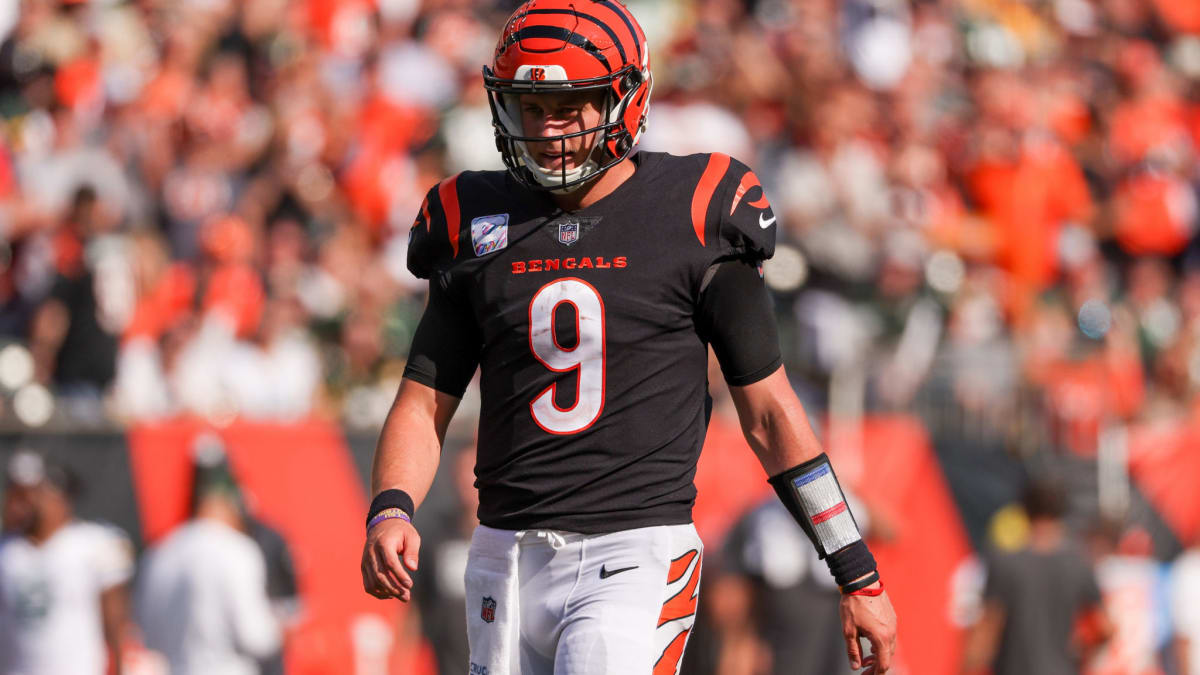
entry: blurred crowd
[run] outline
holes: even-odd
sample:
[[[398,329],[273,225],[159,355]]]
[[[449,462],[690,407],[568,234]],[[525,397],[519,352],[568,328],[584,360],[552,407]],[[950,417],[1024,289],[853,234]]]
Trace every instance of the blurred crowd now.
[[[916,411],[938,432],[965,424],[1009,449],[1054,448],[1093,458],[1105,429],[1122,424],[1184,425],[1200,413],[1200,5],[1192,0],[630,0],[651,44],[655,86],[644,148],[679,153],[723,151],[755,166],[782,224],[778,253],[765,270],[777,303],[789,372],[812,410]],[[369,430],[387,413],[423,301],[424,286],[404,269],[408,229],[427,187],[457,170],[500,168],[480,74],[514,0],[16,0],[0,3],[0,424],[21,427],[122,425],[192,414],[212,419],[294,419],[315,414]]]

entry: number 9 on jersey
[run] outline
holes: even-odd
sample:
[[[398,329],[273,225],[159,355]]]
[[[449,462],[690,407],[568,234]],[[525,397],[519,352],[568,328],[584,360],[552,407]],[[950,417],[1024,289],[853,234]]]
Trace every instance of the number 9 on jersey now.
[[[574,405],[561,409],[555,402],[557,384],[551,384],[530,402],[530,408],[534,421],[547,432],[562,435],[578,433],[594,424],[603,409],[605,389],[605,326],[603,301],[595,288],[581,279],[570,277],[549,282],[534,294],[529,307],[529,339],[532,353],[544,366],[555,372],[576,371],[577,393]],[[555,314],[563,304],[570,304],[575,308],[577,344],[569,349],[562,346],[555,332]]]

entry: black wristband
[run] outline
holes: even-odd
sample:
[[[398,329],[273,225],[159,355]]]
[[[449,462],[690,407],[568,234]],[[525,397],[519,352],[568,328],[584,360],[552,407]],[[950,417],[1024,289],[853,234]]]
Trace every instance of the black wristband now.
[[[869,575],[857,581],[855,581],[841,587],[842,594],[849,594],[867,587],[879,581],[880,577],[877,571],[872,571]]]
[[[865,542],[859,540],[827,556],[826,562],[838,586],[844,586],[864,575],[876,571],[876,562]]]
[[[369,525],[372,518],[381,511],[390,508],[397,508],[404,512],[411,519],[415,510],[412,498],[404,490],[394,489],[388,489],[381,492],[375,496],[371,503],[366,521]]]

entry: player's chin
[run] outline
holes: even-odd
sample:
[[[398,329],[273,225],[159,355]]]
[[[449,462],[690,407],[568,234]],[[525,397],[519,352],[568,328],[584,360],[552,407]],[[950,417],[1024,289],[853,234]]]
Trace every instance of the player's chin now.
[[[555,172],[571,171],[576,167],[576,163],[573,158],[560,156],[542,156],[538,158],[538,164],[543,170]]]
[[[534,146],[530,148],[530,153],[538,166],[545,170],[554,171],[571,170],[579,165],[578,151],[570,148],[563,149],[559,144],[538,144],[543,147]]]

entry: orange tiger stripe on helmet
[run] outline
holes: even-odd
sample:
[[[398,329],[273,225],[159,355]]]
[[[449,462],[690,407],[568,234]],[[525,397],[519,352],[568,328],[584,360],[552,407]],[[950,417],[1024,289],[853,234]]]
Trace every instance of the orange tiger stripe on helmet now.
[[[615,21],[607,22],[613,28],[618,40],[624,47],[630,62],[642,63],[644,56],[642,46],[645,42],[645,37],[640,27],[627,8],[622,3],[606,0],[601,0],[593,3],[589,10],[601,19],[606,19],[605,10],[615,17]]]
[[[560,2],[541,2],[534,0],[521,7],[507,26],[498,45],[494,71],[499,78],[514,79],[520,66],[540,63],[552,63],[565,69],[568,79],[583,79],[606,76],[624,65],[616,45],[603,28],[592,22],[580,20],[574,9]]]

